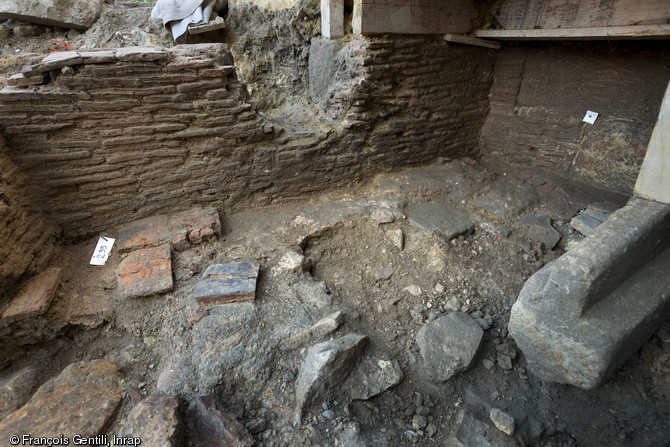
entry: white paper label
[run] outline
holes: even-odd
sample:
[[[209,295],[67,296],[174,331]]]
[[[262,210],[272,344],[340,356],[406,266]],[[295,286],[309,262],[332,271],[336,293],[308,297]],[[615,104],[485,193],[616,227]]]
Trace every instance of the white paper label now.
[[[101,236],[98,242],[90,262],[90,265],[104,265],[108,261],[109,254],[116,239]]]
[[[592,112],[594,111],[587,110],[585,117],[584,116],[583,121],[588,123],[590,124],[594,124],[599,114],[596,112]]]

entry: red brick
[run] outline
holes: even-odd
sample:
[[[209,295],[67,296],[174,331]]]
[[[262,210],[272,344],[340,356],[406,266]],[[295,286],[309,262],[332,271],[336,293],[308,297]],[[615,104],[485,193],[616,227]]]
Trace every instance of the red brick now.
[[[137,297],[148,296],[173,290],[173,283],[170,245],[166,243],[157,247],[142,249],[132,252],[122,260],[116,270],[117,282],[121,295],[125,297]]]
[[[30,280],[25,286],[22,293],[15,297],[8,308],[3,315],[3,319],[21,319],[33,317],[45,313],[48,309],[52,301],[55,291],[60,283],[61,269],[52,267]]]

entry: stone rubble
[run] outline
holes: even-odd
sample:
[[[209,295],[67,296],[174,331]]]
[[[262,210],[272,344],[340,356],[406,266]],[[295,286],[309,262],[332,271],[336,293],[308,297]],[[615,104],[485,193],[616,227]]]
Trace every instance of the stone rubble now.
[[[122,400],[121,386],[122,376],[118,367],[112,363],[101,359],[88,362],[80,362],[69,365],[57,376],[43,384],[25,405],[7,416],[0,424],[0,439],[7,439],[17,433],[49,437],[62,435],[71,438],[76,434],[85,437],[92,437],[101,433],[113,419]]]
[[[180,447],[184,430],[179,400],[176,396],[152,395],[135,405],[125,420],[119,433],[121,437],[139,438],[144,445],[167,447]]]
[[[247,429],[242,423],[237,415],[226,410],[222,402],[216,395],[211,394],[204,396],[198,397],[193,405],[191,406],[190,413],[196,435],[203,444],[209,447],[250,447],[255,445],[255,441]]]
[[[347,389],[352,400],[368,400],[399,384],[403,380],[404,376],[397,360],[388,361],[370,357],[364,359],[351,373],[342,388]]]
[[[296,399],[295,420],[299,423],[307,410],[320,400],[328,398],[344,381],[360,357],[368,336],[353,334],[349,334],[339,338],[314,345],[308,351],[301,365],[296,383]]]
[[[483,338],[483,331],[475,321],[468,315],[462,312],[452,312],[426,324],[417,332],[416,341],[422,357],[424,366],[429,375],[439,382],[445,382],[456,374],[469,368],[480,348]]]

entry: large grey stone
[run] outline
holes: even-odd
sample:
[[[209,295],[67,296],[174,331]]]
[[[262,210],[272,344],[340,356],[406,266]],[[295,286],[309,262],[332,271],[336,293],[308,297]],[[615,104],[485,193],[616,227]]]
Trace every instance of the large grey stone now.
[[[551,225],[551,221],[545,214],[526,214],[520,219],[528,228],[528,238],[535,244],[540,244],[550,250],[554,248],[561,238],[561,234]]]
[[[174,396],[152,395],[137,404],[131,411],[124,422],[120,432],[120,437],[140,439],[144,445],[167,447],[177,447],[181,445],[182,437],[182,419],[180,413],[180,403],[178,398]]]
[[[0,17],[41,24],[49,26],[54,26],[84,30],[92,26],[99,17],[106,5],[103,0],[0,0]]]
[[[0,381],[0,421],[4,419],[8,414],[16,410],[28,400],[31,393],[37,384],[37,369],[30,367],[20,370],[8,377]]]
[[[91,437],[100,434],[113,419],[122,400],[121,385],[122,376],[118,367],[111,362],[100,360],[70,364],[61,374],[42,385],[35,393],[28,403],[5,418],[0,424],[0,439],[5,440],[16,434],[29,434],[35,437],[56,437],[60,435],[71,438],[75,434],[85,437]]]
[[[424,325],[415,336],[427,372],[438,382],[444,382],[456,374],[470,367],[482,343],[483,331],[477,323],[467,314],[460,312],[452,312]]]
[[[360,356],[367,340],[367,336],[355,334],[349,334],[340,338],[319,343],[311,347],[301,365],[296,385],[296,410],[295,419],[299,423],[306,409],[313,405],[317,400],[327,398],[342,384]]]
[[[598,231],[562,257],[547,265],[528,279],[512,309],[509,330],[524,354],[532,371],[542,380],[571,384],[587,389],[595,387],[627,360],[670,314],[670,205],[634,198],[623,208],[615,212],[599,227]]]
[[[499,180],[482,192],[481,197],[474,201],[474,205],[493,215],[503,218],[507,218],[516,217],[533,205],[538,202],[539,198],[538,194],[532,186],[527,184],[515,184],[505,180]]]
[[[435,202],[429,202],[419,206],[409,214],[410,221],[415,225],[423,229],[430,231],[435,230],[448,239],[452,238],[471,231],[473,227],[472,222],[468,216],[460,211],[448,205]]]

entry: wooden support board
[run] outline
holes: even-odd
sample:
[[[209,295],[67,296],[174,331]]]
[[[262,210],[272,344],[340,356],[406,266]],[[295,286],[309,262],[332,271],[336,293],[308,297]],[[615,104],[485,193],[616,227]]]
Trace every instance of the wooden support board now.
[[[472,21],[478,17],[479,11],[474,0],[354,0],[353,27],[354,34],[428,34],[467,33],[472,31]]]
[[[640,25],[638,26],[609,26],[586,28],[532,29],[534,30],[525,30],[521,29],[513,30],[480,30],[475,32],[475,36],[479,38],[486,38],[502,40],[604,40],[627,39],[670,39],[670,25]]]
[[[539,1],[517,0],[498,0],[491,9],[492,13],[504,29],[514,30],[521,29],[531,30],[540,29],[611,27],[616,26],[659,25],[670,23],[670,0],[547,0]]]
[[[500,49],[500,43],[492,41],[462,35],[456,34],[447,34],[442,38],[446,41],[469,45],[477,46],[494,49]]]

